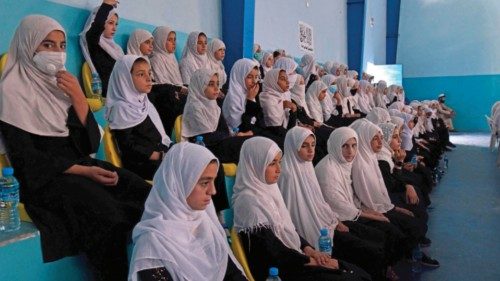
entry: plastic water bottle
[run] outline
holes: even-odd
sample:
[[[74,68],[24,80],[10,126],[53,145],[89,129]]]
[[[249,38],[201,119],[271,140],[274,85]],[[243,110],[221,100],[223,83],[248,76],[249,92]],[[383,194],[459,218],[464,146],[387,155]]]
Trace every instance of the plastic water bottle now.
[[[195,144],[196,144],[200,145],[204,147],[206,146],[203,140],[203,136],[196,136],[195,140]]]
[[[17,231],[20,227],[20,218],[18,209],[19,197],[19,184],[17,180],[13,175],[15,170],[11,167],[4,167],[2,170],[2,178],[0,178],[0,231],[10,232],[11,231]]]
[[[239,128],[237,127],[236,127],[232,129],[231,136],[236,136],[239,132]]]
[[[326,228],[322,228],[320,231],[320,236],[318,240],[318,248],[320,252],[330,255],[332,254],[332,240],[328,232],[328,229]]]
[[[92,77],[91,86],[93,94],[93,98],[97,99],[101,99],[102,97],[102,82],[97,72],[93,72],[95,73],[92,73]]]
[[[447,170],[448,168],[449,159],[448,158],[445,154],[443,159],[444,163],[444,170]]]
[[[279,273],[279,272],[278,268],[274,267],[270,267],[272,268],[269,268],[269,275],[266,281],[281,281],[281,280],[278,275]]]
[[[413,249],[412,254],[412,265],[411,269],[413,273],[419,273],[422,271],[421,264],[421,260],[423,255],[419,246],[418,245]]]

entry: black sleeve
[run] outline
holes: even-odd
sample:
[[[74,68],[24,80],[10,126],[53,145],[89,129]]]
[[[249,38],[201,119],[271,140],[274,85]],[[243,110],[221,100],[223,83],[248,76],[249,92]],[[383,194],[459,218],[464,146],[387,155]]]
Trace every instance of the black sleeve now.
[[[156,147],[152,146],[146,145],[138,137],[134,135],[134,128],[143,124],[141,123],[135,127],[124,129],[116,130],[112,130],[118,145],[120,151],[125,151],[129,159],[141,162],[148,161],[152,153],[155,151]]]
[[[338,112],[338,116],[341,117],[343,116],[343,112],[342,105],[336,105],[335,108]]]
[[[205,145],[209,146],[214,145],[218,143],[222,140],[227,138],[230,137],[227,124],[222,114],[221,113],[216,131],[204,134],[202,134]],[[194,141],[195,139],[194,137],[189,140]]]
[[[227,266],[226,273],[224,277],[223,281],[247,281],[247,280],[243,274],[235,264],[232,260],[231,257],[228,257],[228,261]]]
[[[114,7],[110,5],[103,3],[100,7],[97,12],[94,20],[86,34],[87,43],[89,47],[98,45],[101,35],[105,28],[105,23],[109,14],[109,13]]]
[[[308,83],[307,84],[305,88],[306,90],[307,92],[307,90],[313,82],[319,79],[319,77],[317,75],[313,74],[312,73],[309,77]],[[329,86],[328,84],[327,86]]]
[[[253,127],[257,124],[257,120],[261,119],[262,111],[262,109],[257,101],[253,101],[246,99],[245,111],[242,116],[242,122],[240,126],[240,131],[242,132],[246,132],[252,130]]]
[[[165,267],[161,267],[159,268],[155,268],[143,270],[137,272],[139,281],[172,281],[173,279],[168,271]]]
[[[404,183],[401,182],[396,180],[393,176],[390,169],[390,165],[386,161],[380,160],[378,162],[380,170],[384,180],[384,182],[389,193],[403,192],[405,191],[405,187]]]
[[[23,130],[1,121],[0,126],[3,137],[6,144],[9,157],[16,171],[16,176],[25,184],[23,188],[30,194],[41,187],[45,185],[49,182],[72,166],[79,163],[80,159],[71,160],[37,148],[33,140],[33,135]]]
[[[300,240],[301,244],[300,248],[303,250],[304,248],[308,246],[314,249],[316,249],[311,245],[309,244],[307,240],[306,240],[301,236],[299,235]]]
[[[85,125],[82,124],[77,115],[75,111],[73,105],[69,109],[68,114],[67,125],[70,131],[70,136],[76,147],[82,155],[88,155],[92,153],[96,153],[100,144],[100,137],[101,137],[98,125],[94,117],[93,113],[89,109],[87,114],[86,121]]]
[[[289,130],[294,127],[295,127],[297,122],[297,118],[298,112],[296,111],[294,112],[290,111],[288,124],[287,125],[287,129],[285,130]]]
[[[271,229],[267,228],[260,228],[259,230],[254,232],[250,234],[251,238],[250,244],[254,244],[254,248],[257,245],[263,248],[268,256],[269,260],[273,261],[278,268],[285,267],[289,268],[296,267],[301,267],[310,262],[309,257],[285,246],[281,240],[275,236]],[[240,234],[241,236],[246,235],[244,234]]]

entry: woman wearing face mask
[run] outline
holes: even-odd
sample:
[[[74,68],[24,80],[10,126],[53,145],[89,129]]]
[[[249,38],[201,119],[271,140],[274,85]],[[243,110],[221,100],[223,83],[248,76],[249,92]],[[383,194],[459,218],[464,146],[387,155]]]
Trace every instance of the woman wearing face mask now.
[[[25,203],[26,210],[40,231],[44,261],[49,262],[84,252],[95,271],[97,280],[108,280],[125,279],[128,266],[126,251],[127,233],[139,219],[143,209],[143,203],[150,189],[148,184],[138,176],[126,170],[117,168],[108,163],[91,158],[89,154],[96,152],[100,141],[99,129],[77,79],[64,69],[66,41],[65,31],[59,23],[45,16],[33,15],[23,19],[16,31],[9,50],[9,59],[0,81],[0,128],[7,145],[8,153],[21,187],[21,201]]]
[[[153,33],[154,40],[153,43],[153,54],[150,59],[153,72],[154,82],[152,90],[148,97],[158,111],[166,132],[171,132],[173,128],[175,120],[182,113],[186,100],[186,96],[188,89],[183,84],[177,60],[175,56],[176,42],[176,32],[165,26],[156,27]]]
[[[207,36],[204,34],[206,33],[194,31],[189,34],[188,39],[182,53],[182,56],[180,64],[180,70],[182,78],[184,84],[189,85],[191,77],[196,70],[202,68],[208,68],[207,46]]]
[[[223,115],[229,128],[231,129],[238,128],[240,132],[244,132],[253,131],[254,134],[257,134],[259,129],[258,126],[257,121],[262,119],[262,110],[258,101],[258,94],[260,90],[258,64],[252,60],[243,58],[236,61],[231,70],[229,81],[229,86],[228,91],[223,103],[222,109]]]
[[[285,140],[285,147],[281,174],[278,183],[282,195],[292,220],[299,234],[312,244],[316,244],[320,236],[320,229],[326,227],[333,238],[333,242],[335,249],[335,256],[360,266],[370,274],[373,280],[385,281],[385,254],[384,250],[385,238],[384,234],[378,230],[351,221],[349,227],[338,220],[338,216],[324,200],[312,163],[314,157],[316,141],[314,135],[308,128],[295,127],[288,131]]]
[[[146,202],[145,212],[133,232],[134,248],[131,261],[129,280],[134,281],[177,280],[175,281],[190,280],[239,281],[246,280],[240,265],[233,255],[230,249],[223,229],[218,221],[211,198],[216,193],[214,182],[219,165],[217,158],[204,147],[184,142],[174,145],[165,158],[154,178],[154,187]]]
[[[370,280],[369,276],[362,270],[354,266],[332,258],[328,255],[320,253],[296,232],[295,227],[281,195],[277,184],[280,174],[281,151],[277,145],[269,139],[261,137],[255,137],[243,143],[234,189],[233,199],[234,207],[234,226],[240,236],[253,275],[256,280],[265,280],[269,267],[274,266],[279,268],[279,276],[285,280],[313,280],[317,281],[328,280]]]
[[[106,98],[109,78],[116,60],[121,58],[124,54],[120,46],[113,40],[118,24],[118,15],[115,9],[118,4],[118,0],[104,0],[101,6],[95,9],[90,15],[80,36],[80,43],[84,57],[90,68],[93,73],[97,72],[102,82],[102,96]]]
[[[134,55],[126,55],[116,63],[110,78],[110,82],[106,102],[106,118],[117,142],[124,167],[136,173],[146,179],[151,180],[161,162],[171,143],[170,139],[166,133],[158,113],[153,105],[148,99],[148,95],[152,88],[151,69],[149,63],[142,57]]]

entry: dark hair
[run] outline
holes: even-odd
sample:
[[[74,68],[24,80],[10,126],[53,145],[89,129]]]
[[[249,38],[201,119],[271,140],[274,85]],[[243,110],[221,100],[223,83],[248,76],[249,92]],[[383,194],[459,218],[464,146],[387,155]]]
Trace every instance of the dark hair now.
[[[146,58],[141,57],[137,58],[134,62],[130,71],[132,74],[135,65],[141,63],[147,63],[149,66],[149,62],[145,59]]]
[[[276,51],[273,52],[273,58],[275,58],[281,56],[281,52],[280,52],[276,50]]]
[[[208,38],[206,34],[204,32],[200,32],[198,35],[198,39],[200,36],[203,36],[207,38]]]

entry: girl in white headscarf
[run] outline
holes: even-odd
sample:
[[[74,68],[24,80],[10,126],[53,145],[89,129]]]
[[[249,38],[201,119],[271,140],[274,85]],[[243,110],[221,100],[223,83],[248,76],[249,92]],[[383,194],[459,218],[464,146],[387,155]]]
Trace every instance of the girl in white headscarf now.
[[[66,34],[63,27],[53,19],[42,15],[32,15],[24,18],[16,30],[9,49],[7,62],[0,81],[0,129],[6,143],[10,160],[20,183],[21,198],[30,216],[40,232],[44,261],[48,263],[83,251],[95,270],[97,280],[125,280],[127,271],[126,241],[127,235],[142,213],[143,204],[149,190],[149,185],[135,174],[102,161],[90,157],[99,147],[100,135],[97,123],[89,107],[77,78],[65,70],[66,54]]]
[[[118,60],[111,75],[106,104],[106,118],[117,142],[124,167],[138,174],[146,179],[151,179],[159,166],[164,155],[171,144],[171,140],[166,133],[157,110],[149,100],[147,96],[152,87],[151,70],[148,62],[142,57],[134,55],[127,55]]]
[[[358,276],[361,270],[353,268],[351,274],[336,270],[340,266],[338,261],[318,252],[305,240],[301,238],[297,232],[281,195],[277,184],[280,172],[281,149],[270,139],[259,137],[255,137],[247,141],[243,145],[234,188],[233,200],[234,212],[234,227],[240,235],[255,280],[265,280],[269,266],[277,266],[280,271],[280,277],[284,280],[345,280],[361,280]],[[344,264],[340,264],[341,269]]]
[[[215,38],[211,40],[208,46],[208,69],[214,70],[218,73],[219,81],[220,88],[222,89],[223,85],[227,83],[227,75],[225,71],[225,68],[222,62],[225,56],[225,51],[226,47],[223,41],[219,39]]]
[[[268,71],[272,69],[274,64],[274,58],[272,53],[268,52],[264,52],[264,53],[260,62],[259,60],[260,65],[259,67],[262,80],[264,78]]]
[[[149,58],[153,52],[153,40],[154,40],[153,36],[149,31],[142,29],[135,29],[131,34],[128,41],[127,46],[127,54],[132,55],[142,56],[149,62]]]
[[[288,75],[288,79],[289,85],[288,89],[285,93],[285,100],[292,102],[291,101],[291,92],[288,90],[292,87],[298,82],[302,80],[300,83],[304,83],[303,78],[300,74],[297,74],[296,70],[298,66],[298,64],[292,59],[288,57],[281,57],[276,60],[275,59],[274,69],[280,69],[285,70],[286,74]]]
[[[106,98],[109,78],[116,60],[121,58],[124,54],[122,49],[113,39],[118,23],[118,15],[115,8],[119,2],[115,0],[103,0],[102,5],[94,9],[87,20],[83,30],[80,34],[80,43],[83,55],[90,68],[92,73],[98,73],[102,83],[102,96]]]
[[[314,156],[316,141],[313,133],[308,128],[294,127],[286,134],[284,156],[282,162],[282,171],[278,183],[282,195],[298,233],[314,246],[317,242],[322,228],[327,228],[333,238],[336,254],[348,261],[359,265],[372,275],[373,280],[385,280],[384,249],[385,238],[383,233],[375,229],[352,222],[348,227],[338,220],[337,215],[324,200],[312,163]]]
[[[387,84],[384,80],[380,80],[377,84],[375,92],[374,97],[375,106],[383,108],[387,108],[387,106],[388,100],[386,96],[387,92]]]
[[[305,54],[301,59],[301,66],[303,70],[304,74],[305,81],[305,85],[309,85],[313,82],[310,83],[311,79],[313,81],[319,79],[319,77],[316,69],[316,65],[314,57],[310,54]]]
[[[208,67],[207,44],[207,36],[202,32],[194,31],[189,34],[186,44],[183,50],[180,65],[180,70],[182,78],[184,84],[189,85],[190,83],[190,79],[193,74],[197,69],[204,68]]]
[[[380,128],[367,120],[360,119],[350,126],[355,130],[359,137],[358,146],[358,154],[353,163],[352,171],[353,189],[363,208],[370,212],[374,212],[378,214],[382,214],[388,218],[392,224],[396,225],[407,237],[407,243],[401,246],[405,249],[407,254],[416,246],[420,238],[424,237],[424,233],[420,226],[419,222],[409,210],[399,207],[395,207],[390,198],[377,162],[377,154],[382,147],[383,137]]]
[[[385,109],[380,107],[375,107],[367,114],[366,119],[370,121],[374,124],[376,125],[384,123],[388,123],[391,121],[389,112]]]
[[[327,85],[320,80],[318,80],[313,82],[309,88],[306,93],[306,100],[310,115],[313,119],[320,123],[324,123],[331,118],[325,119],[324,116],[324,100],[331,97],[327,93],[327,89],[328,89]]]
[[[372,108],[370,100],[371,100],[371,96],[370,89],[371,85],[368,81],[364,80],[360,80],[362,81],[359,81],[359,85],[357,90],[358,94],[358,102],[359,110],[365,114],[368,114],[372,109]]]
[[[356,225],[362,224],[372,229],[376,229],[384,233],[386,241],[385,250],[386,254],[387,264],[392,264],[399,260],[403,255],[398,245],[404,238],[404,234],[396,227],[390,224],[388,219],[380,213],[370,211],[362,208],[359,200],[354,193],[351,176],[352,162],[355,158],[357,153],[357,135],[355,131],[348,127],[342,127],[335,130],[330,136],[328,140],[328,154],[315,166],[315,173],[323,195],[330,208],[337,214],[339,220],[343,222],[347,227],[355,229]],[[376,233],[371,237],[372,240],[377,237]],[[366,234],[371,234],[374,232],[369,232]]]
[[[338,77],[336,81],[338,91],[342,97],[341,104],[337,104],[336,108],[339,112],[339,121],[341,126],[347,126],[362,116],[357,112],[355,107],[357,103],[355,99],[351,93],[351,88],[349,85],[350,80],[344,77]],[[353,79],[350,84],[353,85]]]
[[[134,244],[129,276],[129,281],[158,279],[179,281],[196,280],[212,280],[216,281],[229,280],[238,281],[247,280],[244,276],[240,265],[233,255],[227,242],[225,233],[218,220],[211,198],[216,192],[214,182],[219,166],[217,158],[204,147],[188,143],[180,143],[173,146],[159,168],[154,178],[153,188],[145,204],[145,210],[141,220],[134,229],[132,236]]]
[[[229,81],[229,88],[223,103],[222,110],[226,122],[230,128],[239,128],[239,131],[244,132],[254,130],[257,117],[261,112],[261,108],[256,99],[260,88],[258,83],[259,75],[258,63],[249,59],[244,58],[236,61],[231,70]]]

